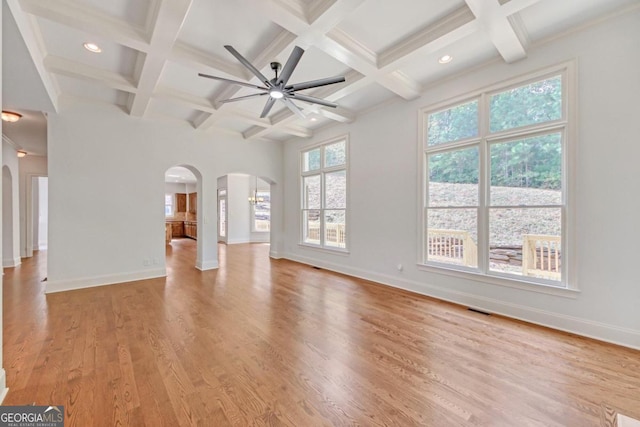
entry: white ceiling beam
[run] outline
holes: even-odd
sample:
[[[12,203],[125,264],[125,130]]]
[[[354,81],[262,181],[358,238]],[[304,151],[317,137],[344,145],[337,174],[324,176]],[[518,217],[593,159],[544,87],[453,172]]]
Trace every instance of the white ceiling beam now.
[[[187,45],[181,42],[176,42],[170,54],[169,60],[191,67],[195,71],[194,75],[200,72],[202,73],[217,74],[223,73],[223,77],[234,78],[242,80],[246,80],[250,78],[248,71],[240,64],[236,62],[227,61],[219,57]]]
[[[242,133],[245,139],[255,139],[263,136],[271,130],[276,130],[295,136],[305,138],[309,138],[313,135],[312,131],[306,128],[299,126],[295,126],[291,125],[286,127],[279,127],[276,129],[262,128],[258,126],[254,126]]]
[[[46,53],[39,28],[34,21],[35,18],[26,14],[18,0],[7,0],[7,4],[12,14],[36,69],[55,111],[58,111],[59,105],[59,96],[60,92],[57,84],[45,67],[44,60]]]
[[[110,88],[119,90],[131,93],[135,93],[137,89],[131,79],[116,73],[64,58],[52,55],[48,55],[43,61],[44,65],[49,72],[75,78],[99,83]]]
[[[476,31],[478,27],[474,22],[475,16],[467,6],[463,5],[435,23],[427,26],[402,39],[380,53],[378,60],[378,66],[383,69],[393,67],[397,69],[399,65],[398,61],[407,56],[413,56],[417,51],[426,46],[431,45],[433,51],[458,41]]]
[[[465,0],[465,1],[485,31],[500,54],[507,63],[511,63],[526,57],[526,52],[525,47],[518,36],[510,21],[500,12],[501,6],[497,0]]]
[[[140,117],[144,115],[148,107],[154,91],[158,83],[167,58],[170,54],[176,41],[179,32],[185,20],[193,0],[163,0],[159,5],[151,38],[149,50],[146,54],[139,76],[136,95],[130,98],[129,107],[130,115]]]
[[[83,31],[101,36],[128,47],[145,52],[149,49],[149,44],[143,29],[135,27],[123,21],[116,19],[97,10],[68,0],[45,1],[39,0],[19,0],[20,5],[25,12]]]
[[[273,0],[265,11],[272,20],[290,32],[297,35],[296,43],[302,47],[315,46],[334,58],[393,92],[407,100],[419,97],[421,87],[407,78],[401,78],[386,71],[378,70],[376,55],[343,32],[335,28],[340,21],[362,4],[364,0],[337,0],[328,7],[313,23],[309,23],[294,14],[283,8]]]

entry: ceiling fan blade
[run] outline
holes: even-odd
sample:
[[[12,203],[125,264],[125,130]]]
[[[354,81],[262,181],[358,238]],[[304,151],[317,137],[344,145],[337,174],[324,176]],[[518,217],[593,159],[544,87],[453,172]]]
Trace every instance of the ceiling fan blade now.
[[[268,87],[272,87],[271,81],[267,78],[257,69],[246,59],[230,45],[223,46],[239,61],[247,68],[257,77]]]
[[[269,97],[260,116],[260,118],[263,118],[267,116],[274,104],[276,100],[275,98]]]
[[[268,88],[248,83],[229,79],[224,78],[210,75],[201,73],[198,73],[199,76],[216,80],[222,81],[233,84],[249,87],[262,90],[268,90]]]
[[[289,99],[286,96],[282,98],[281,99],[288,108],[295,114],[301,118],[305,119],[306,117],[302,111]]]
[[[304,52],[304,50],[298,46],[295,46],[286,63],[277,81],[276,85],[286,85],[293,72],[301,58]]]
[[[321,105],[329,107],[336,108],[338,105],[334,103],[318,98],[301,94],[297,94],[293,93],[289,95],[289,96],[294,99],[307,102]]]
[[[219,101],[217,102],[223,103],[227,103],[232,102],[239,101],[252,98],[261,96],[268,95],[268,92],[263,92],[265,93],[260,93],[243,96]]]
[[[312,88],[344,82],[346,78],[343,76],[338,76],[316,80],[290,85],[285,87],[285,90],[291,91],[295,91],[307,89]]]

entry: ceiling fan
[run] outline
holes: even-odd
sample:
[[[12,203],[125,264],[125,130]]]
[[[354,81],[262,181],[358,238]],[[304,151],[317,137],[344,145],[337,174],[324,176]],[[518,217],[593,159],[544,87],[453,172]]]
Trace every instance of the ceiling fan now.
[[[260,90],[262,92],[219,101],[223,103],[233,102],[268,95],[268,99],[260,116],[262,118],[266,117],[277,100],[281,100],[290,110],[301,118],[306,118],[303,113],[291,100],[297,100],[329,107],[336,108],[337,104],[319,98],[297,93],[302,90],[344,82],[345,76],[338,76],[288,85],[288,81],[305,51],[296,45],[283,68],[279,62],[270,62],[271,69],[275,71],[275,79],[268,79],[246,59],[230,45],[223,46],[264,84],[263,86],[200,73],[199,76]],[[282,71],[278,77],[278,72],[282,67]]]

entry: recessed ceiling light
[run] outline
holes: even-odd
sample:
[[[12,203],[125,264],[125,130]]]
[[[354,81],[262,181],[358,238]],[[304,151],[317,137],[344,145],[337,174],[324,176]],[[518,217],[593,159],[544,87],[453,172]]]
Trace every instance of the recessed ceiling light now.
[[[96,44],[91,42],[87,42],[83,44],[84,48],[89,51],[95,53],[101,53],[102,51],[102,49]]]
[[[447,54],[440,57],[438,61],[441,64],[445,64],[451,62],[453,58],[452,56]]]
[[[311,121],[315,122],[316,120],[317,122],[317,118],[315,117],[311,117],[310,120]]]

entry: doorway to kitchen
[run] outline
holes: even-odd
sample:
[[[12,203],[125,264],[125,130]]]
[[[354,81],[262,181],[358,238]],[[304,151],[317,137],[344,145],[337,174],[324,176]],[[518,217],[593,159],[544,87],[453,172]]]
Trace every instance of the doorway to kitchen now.
[[[198,240],[199,204],[199,195],[201,176],[196,168],[186,165],[180,165],[169,168],[165,172],[164,212],[165,218],[165,259],[168,276],[172,273],[175,266],[180,265],[192,265],[197,268],[201,255],[201,244]]]

